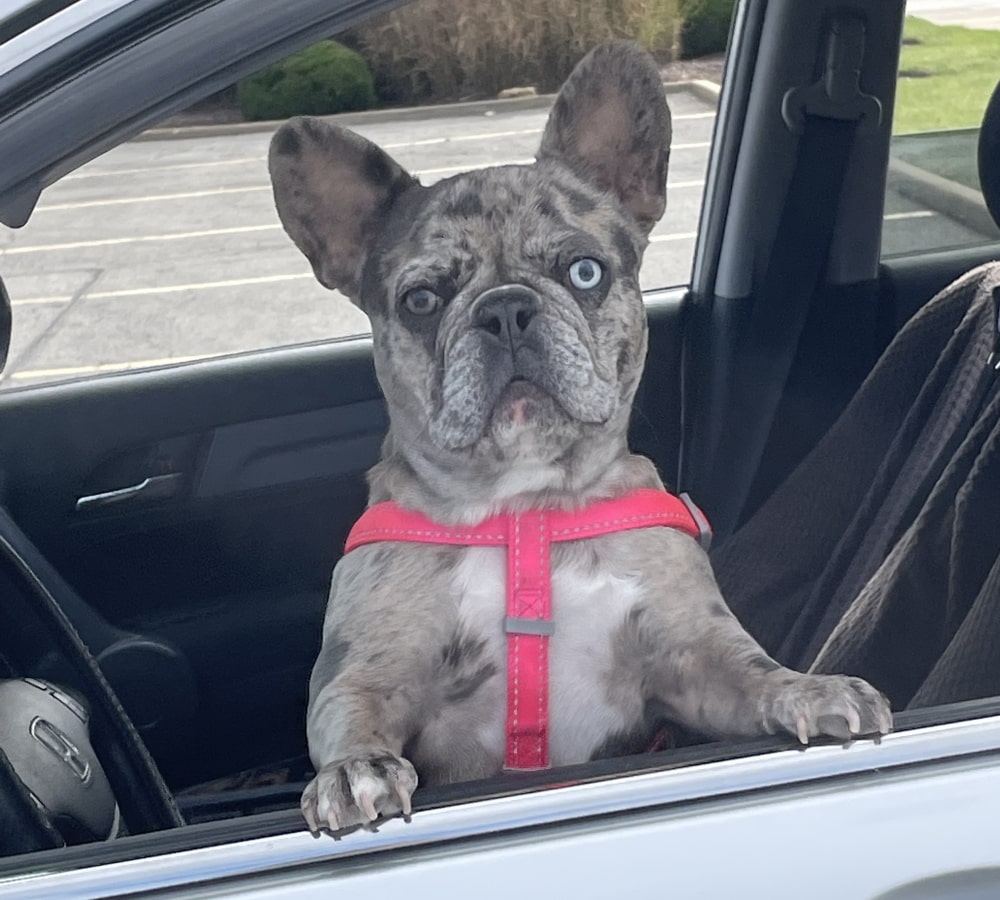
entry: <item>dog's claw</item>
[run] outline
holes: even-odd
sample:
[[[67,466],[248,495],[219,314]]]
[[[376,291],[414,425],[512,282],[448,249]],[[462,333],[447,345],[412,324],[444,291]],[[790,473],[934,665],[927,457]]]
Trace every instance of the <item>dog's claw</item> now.
[[[314,833],[325,827],[337,837],[339,832],[359,825],[369,828],[381,817],[390,817],[401,813],[408,818],[411,812],[410,796],[417,785],[416,772],[408,761],[386,752],[374,752],[369,754],[336,761],[321,768],[303,793],[301,807],[306,822]]]
[[[412,806],[410,793],[406,790],[402,784],[396,783],[396,795],[399,801],[402,814],[407,819],[412,815]]]
[[[366,792],[356,801],[359,807],[367,818],[369,822],[374,822],[378,816],[371,793]]]
[[[817,675],[785,672],[776,673],[775,688],[768,702],[766,716],[768,730],[784,729],[795,735],[801,744],[806,745],[813,737],[826,736],[848,743],[854,736],[884,734],[891,730],[891,712],[886,698],[863,679],[833,675]]]

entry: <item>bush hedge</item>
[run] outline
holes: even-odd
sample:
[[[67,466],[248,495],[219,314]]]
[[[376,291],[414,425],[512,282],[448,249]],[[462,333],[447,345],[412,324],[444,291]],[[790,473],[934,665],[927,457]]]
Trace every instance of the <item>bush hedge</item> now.
[[[683,58],[693,58],[710,54],[720,53],[726,50],[735,0],[682,0],[681,11],[683,22],[681,29],[680,41]]]
[[[418,0],[373,18],[344,38],[363,53],[373,69],[380,100],[394,105],[492,98],[503,89],[531,84],[543,92],[556,90],[576,64],[596,43],[615,37],[637,39],[661,61],[673,58],[677,47],[681,0],[548,0],[541,5],[533,0]]]
[[[322,115],[369,109],[377,103],[371,71],[365,60],[356,52],[334,41],[323,41],[263,69],[240,82],[237,93],[241,111],[247,120],[283,119],[295,115]]]

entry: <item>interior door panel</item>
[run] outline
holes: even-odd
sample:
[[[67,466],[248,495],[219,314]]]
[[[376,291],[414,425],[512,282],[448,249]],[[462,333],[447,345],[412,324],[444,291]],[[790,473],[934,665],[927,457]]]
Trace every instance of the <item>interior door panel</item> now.
[[[330,572],[350,522],[365,503],[364,470],[376,459],[386,422],[365,339],[236,357],[189,366],[5,393],[0,398],[3,504],[24,535],[68,583],[73,616],[144,733],[170,781],[177,785],[217,775],[236,764],[248,766],[303,752],[302,720],[308,672],[316,650]],[[171,477],[170,491],[128,491],[145,481]],[[161,707],[145,706],[151,691],[165,699]],[[81,499],[115,496],[122,498],[81,504]],[[174,650],[178,665],[163,663]]]

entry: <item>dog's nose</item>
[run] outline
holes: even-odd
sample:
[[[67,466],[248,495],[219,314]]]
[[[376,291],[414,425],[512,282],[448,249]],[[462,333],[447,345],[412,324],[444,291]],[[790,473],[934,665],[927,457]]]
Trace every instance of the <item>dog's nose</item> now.
[[[499,286],[483,292],[477,300],[473,318],[475,325],[497,339],[500,343],[513,343],[524,333],[539,310],[539,299],[537,294],[528,287],[516,284]]]

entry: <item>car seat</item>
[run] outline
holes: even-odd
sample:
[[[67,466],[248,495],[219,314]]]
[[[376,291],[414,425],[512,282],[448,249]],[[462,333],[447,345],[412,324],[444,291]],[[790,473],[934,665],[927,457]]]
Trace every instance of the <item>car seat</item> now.
[[[1000,547],[1000,263],[995,261],[971,271],[934,297],[896,336],[845,411],[817,446],[744,526],[716,549],[712,559],[723,593],[746,626],[783,665],[816,672],[846,672],[869,679],[889,696],[895,710],[1000,695]],[[1000,225],[1000,84],[987,106],[979,141],[979,176],[988,208]]]

